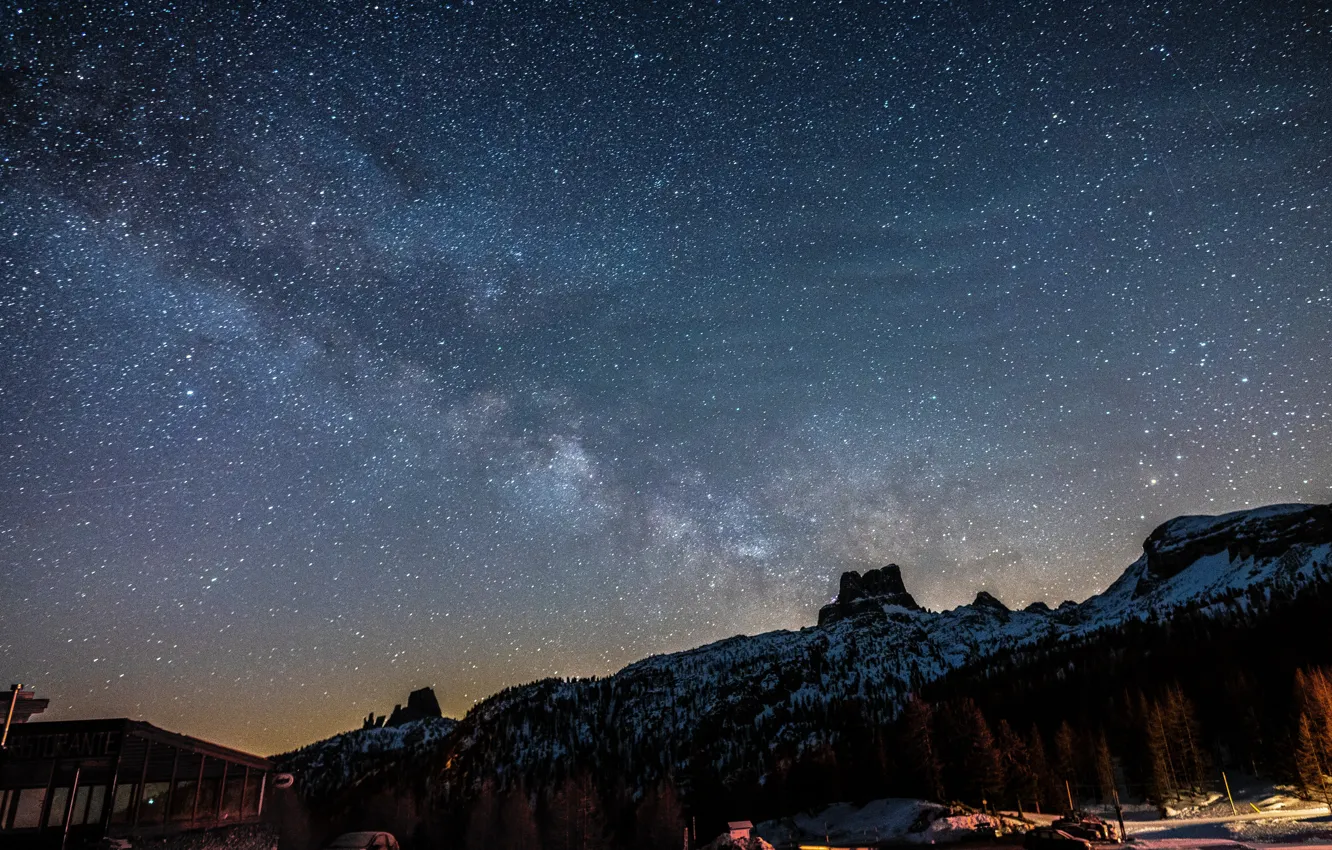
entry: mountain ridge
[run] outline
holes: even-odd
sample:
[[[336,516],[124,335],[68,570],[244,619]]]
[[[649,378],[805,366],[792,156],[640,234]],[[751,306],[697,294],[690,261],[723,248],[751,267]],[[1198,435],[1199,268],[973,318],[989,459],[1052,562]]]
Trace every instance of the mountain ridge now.
[[[728,638],[681,652],[649,656],[601,679],[547,679],[506,689],[477,704],[454,728],[405,754],[396,771],[428,785],[432,807],[465,811],[478,794],[559,786],[587,775],[633,800],[668,781],[687,799],[775,800],[791,793],[804,769],[895,723],[910,694],[957,671],[984,669],[1001,656],[1035,657],[1051,648],[1092,642],[1131,623],[1167,622],[1183,613],[1219,619],[1243,618],[1312,587],[1332,583],[1332,505],[1283,504],[1207,517],[1185,515],[1160,524],[1144,542],[1143,553],[1107,589],[1080,602],[1012,610],[983,590],[971,604],[930,612],[914,602],[895,566],[842,576],[838,599],[823,608],[817,625]],[[352,791],[333,782],[315,783],[327,797]]]

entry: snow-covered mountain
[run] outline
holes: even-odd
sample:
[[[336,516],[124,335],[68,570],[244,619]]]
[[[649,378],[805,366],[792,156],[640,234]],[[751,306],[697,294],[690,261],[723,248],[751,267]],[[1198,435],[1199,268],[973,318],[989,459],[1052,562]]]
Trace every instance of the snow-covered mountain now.
[[[973,603],[940,613],[920,608],[905,589],[897,567],[843,575],[838,599],[821,611],[817,626],[725,640],[685,652],[647,658],[603,679],[541,681],[503,691],[477,705],[449,734],[421,741],[416,746],[434,750],[427,779],[442,804],[464,803],[482,788],[541,787],[582,774],[613,780],[630,796],[640,795],[667,777],[688,796],[767,787],[786,781],[794,764],[834,745],[844,729],[880,729],[893,722],[908,694],[954,670],[983,667],[996,656],[1088,641],[1133,621],[1163,621],[1185,612],[1220,618],[1261,608],[1332,580],[1332,505],[1278,505],[1212,517],[1180,517],[1157,528],[1145,542],[1143,555],[1102,594],[1052,609],[1040,602],[1016,612],[982,591]],[[334,781],[309,785],[334,794],[346,786]],[[413,756],[426,768],[424,751]]]

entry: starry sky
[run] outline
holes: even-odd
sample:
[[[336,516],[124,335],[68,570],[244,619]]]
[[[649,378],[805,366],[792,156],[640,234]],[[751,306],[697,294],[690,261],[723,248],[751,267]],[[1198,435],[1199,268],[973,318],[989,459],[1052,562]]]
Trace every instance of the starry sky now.
[[[352,727],[429,683],[453,715],[501,687],[551,675],[601,675],[642,657],[742,633],[811,625],[843,571],[897,562],[923,605],[953,608],[986,588],[1010,605],[1085,598],[1115,579],[1159,521],[1280,501],[1332,502],[1332,9],[1315,2],[593,2],[5,2],[0,14],[0,648],[8,681],[32,682],[54,702],[46,717],[128,716],[268,754]]]

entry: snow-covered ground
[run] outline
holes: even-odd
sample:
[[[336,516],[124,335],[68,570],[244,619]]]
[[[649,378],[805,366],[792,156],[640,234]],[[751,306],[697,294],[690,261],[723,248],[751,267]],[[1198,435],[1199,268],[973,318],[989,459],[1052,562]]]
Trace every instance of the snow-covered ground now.
[[[1332,817],[1327,806],[1297,796],[1294,789],[1251,777],[1237,776],[1231,779],[1235,810],[1224,794],[1213,793],[1178,803],[1164,819],[1155,807],[1145,804],[1126,805],[1123,813],[1131,848],[1138,850],[1264,850],[1271,847],[1332,850]],[[1016,812],[1001,812],[998,818],[915,799],[887,798],[864,804],[838,803],[819,811],[758,823],[755,833],[777,848],[802,844],[850,846],[949,844],[977,837],[982,831],[998,828],[1006,833],[1022,831]],[[1025,814],[1027,825],[1047,825],[1057,816]],[[1111,808],[1089,807],[1094,812],[1111,821],[1116,816]]]
[[[849,803],[838,803],[817,812],[800,814],[758,824],[754,832],[776,847],[791,847],[800,844],[830,844],[834,846],[874,846],[887,843],[928,845],[953,843],[1001,828],[1008,831],[1018,826],[1014,820],[975,812],[952,810],[942,805],[915,799],[890,798],[875,800],[861,806]]]
[[[1199,846],[1198,842],[1206,842],[1209,846],[1216,840],[1253,846],[1259,844],[1307,844],[1311,842],[1332,845],[1332,817],[1326,806],[1310,809],[1232,815],[1173,818],[1154,821],[1127,822],[1129,836],[1135,847],[1164,849],[1179,846],[1180,841],[1190,842],[1192,846]]]

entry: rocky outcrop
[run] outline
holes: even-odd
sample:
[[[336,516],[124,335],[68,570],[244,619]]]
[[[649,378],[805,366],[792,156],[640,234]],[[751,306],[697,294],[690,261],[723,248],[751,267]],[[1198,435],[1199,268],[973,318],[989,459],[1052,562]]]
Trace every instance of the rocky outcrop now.
[[[426,719],[438,718],[442,716],[442,711],[432,688],[424,687],[410,693],[406,707],[397,704],[384,725],[388,727],[398,727],[410,722]]]
[[[1202,558],[1225,552],[1230,559],[1276,556],[1300,544],[1316,545],[1332,542],[1332,505],[1283,504],[1215,516],[1186,516],[1173,519],[1157,527],[1143,543],[1145,563],[1134,590],[1134,597],[1140,597]]]
[[[882,568],[868,571],[862,575],[855,571],[844,572],[841,576],[838,595],[835,601],[820,609],[818,621],[820,626],[865,613],[882,613],[885,606],[895,605],[918,611],[924,610],[906,590],[899,565],[890,564]]]

